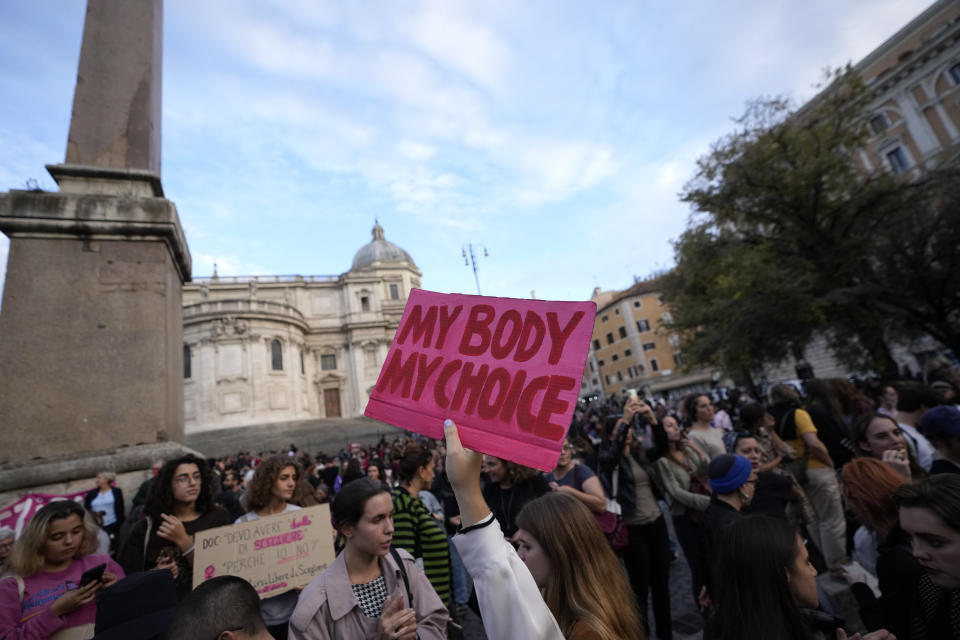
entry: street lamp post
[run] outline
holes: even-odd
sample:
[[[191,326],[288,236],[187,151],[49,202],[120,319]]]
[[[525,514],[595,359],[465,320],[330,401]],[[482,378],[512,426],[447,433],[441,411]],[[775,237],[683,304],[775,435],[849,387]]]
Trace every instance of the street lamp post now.
[[[486,247],[482,244],[475,247],[471,242],[462,247],[462,256],[465,262],[465,266],[472,266],[474,276],[477,288],[478,295],[482,295],[479,283],[478,272],[477,257],[475,254],[475,250],[483,249],[483,257],[488,257],[488,253]]]

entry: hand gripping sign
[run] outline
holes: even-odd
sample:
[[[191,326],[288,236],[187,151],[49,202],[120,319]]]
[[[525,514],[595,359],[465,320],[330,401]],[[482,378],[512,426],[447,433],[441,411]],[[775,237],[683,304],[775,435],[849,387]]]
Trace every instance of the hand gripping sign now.
[[[560,453],[562,441],[574,412],[596,313],[594,302],[560,302],[435,293],[416,289],[412,291],[393,342],[367,406],[365,416],[438,439],[443,437],[443,420],[451,417],[458,425],[463,446],[541,470],[553,470]]]

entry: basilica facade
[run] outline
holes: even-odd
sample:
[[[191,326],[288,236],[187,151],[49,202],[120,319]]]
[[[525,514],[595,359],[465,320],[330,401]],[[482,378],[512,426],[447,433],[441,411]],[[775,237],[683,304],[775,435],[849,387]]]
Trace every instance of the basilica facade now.
[[[183,344],[185,431],[189,433],[239,426],[304,419],[361,416],[401,317],[410,289],[420,287],[421,274],[409,253],[385,239],[383,228],[377,223],[372,230],[372,241],[358,250],[349,271],[337,276],[263,276],[195,278],[183,288]]]

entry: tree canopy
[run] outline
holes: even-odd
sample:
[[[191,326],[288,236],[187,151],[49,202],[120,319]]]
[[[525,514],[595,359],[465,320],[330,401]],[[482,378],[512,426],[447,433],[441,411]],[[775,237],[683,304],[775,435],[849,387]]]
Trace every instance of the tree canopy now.
[[[827,337],[836,354],[853,367],[885,372],[893,366],[888,347],[895,340],[928,334],[960,354],[960,164],[956,154],[939,159],[935,167],[899,175],[880,169],[867,170],[858,160],[868,135],[864,107],[871,94],[850,68],[828,74],[826,89],[802,110],[792,112],[783,98],[752,101],[735,131],[713,145],[710,152],[698,161],[696,173],[680,196],[695,209],[688,227],[675,244],[676,267],[664,277],[664,293],[672,312],[671,328],[681,333],[688,363],[720,365],[733,372],[799,356],[817,334]]]

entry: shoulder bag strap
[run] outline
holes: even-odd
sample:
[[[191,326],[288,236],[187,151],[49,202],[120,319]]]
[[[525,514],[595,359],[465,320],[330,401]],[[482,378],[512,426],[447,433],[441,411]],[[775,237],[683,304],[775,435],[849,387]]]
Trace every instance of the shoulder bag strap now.
[[[413,608],[413,597],[410,588],[408,576],[401,557],[395,548],[391,547],[390,550],[391,555],[398,566],[398,572],[404,584],[408,599],[407,607]]]

